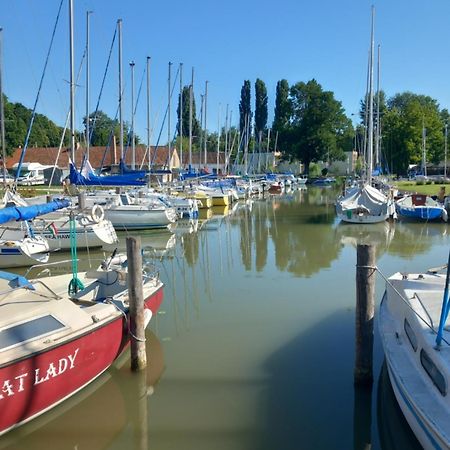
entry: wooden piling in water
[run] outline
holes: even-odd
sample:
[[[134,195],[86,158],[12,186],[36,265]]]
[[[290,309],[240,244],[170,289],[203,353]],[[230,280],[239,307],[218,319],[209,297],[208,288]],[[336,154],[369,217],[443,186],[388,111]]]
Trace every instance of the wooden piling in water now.
[[[128,267],[128,288],[129,300],[131,355],[131,369],[136,372],[143,369],[147,366],[145,341],[145,327],[144,308],[143,285],[142,265],[141,242],[140,237],[127,237],[126,240]]]
[[[356,330],[355,339],[355,357],[354,380],[355,385],[371,385],[373,382],[373,346],[374,298],[375,289],[376,269],[375,247],[371,245],[357,244],[357,251],[356,280],[356,317],[355,326]]]

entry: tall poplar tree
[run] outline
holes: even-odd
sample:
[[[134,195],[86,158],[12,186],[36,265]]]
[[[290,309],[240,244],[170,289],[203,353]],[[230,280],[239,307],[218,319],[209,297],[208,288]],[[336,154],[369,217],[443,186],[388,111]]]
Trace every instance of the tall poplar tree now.
[[[189,137],[189,118],[190,96],[190,86],[184,86],[182,92],[182,101],[183,111],[180,111],[180,95],[178,96],[177,117],[177,133],[179,136],[180,124],[180,118],[182,121],[182,125],[183,137]],[[198,141],[200,137],[200,125],[196,115],[195,97],[193,94],[192,128],[193,142]]]
[[[246,124],[251,122],[252,117],[251,106],[251,85],[249,80],[245,80],[243,85],[241,89],[241,98],[239,106],[240,119],[239,123],[240,125],[240,129],[241,135],[246,128]]]
[[[255,136],[257,140],[260,132],[264,133],[267,127],[268,111],[267,102],[268,104],[267,89],[265,84],[261,79],[257,79],[255,83],[255,122],[254,126],[255,130]]]
[[[289,97],[289,85],[287,79],[283,79],[277,82],[275,103],[274,118],[272,127],[273,131],[280,133],[287,130],[289,123],[291,112]]]

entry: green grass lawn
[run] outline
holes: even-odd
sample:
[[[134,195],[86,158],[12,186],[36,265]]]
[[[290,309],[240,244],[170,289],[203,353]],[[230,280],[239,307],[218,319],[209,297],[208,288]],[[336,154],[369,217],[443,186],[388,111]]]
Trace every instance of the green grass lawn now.
[[[440,184],[439,183],[435,184],[418,184],[414,181],[400,181],[393,183],[395,187],[402,191],[406,191],[413,192],[421,194],[430,195],[437,195],[439,192],[442,186],[446,188],[446,195],[450,195],[450,185]]]

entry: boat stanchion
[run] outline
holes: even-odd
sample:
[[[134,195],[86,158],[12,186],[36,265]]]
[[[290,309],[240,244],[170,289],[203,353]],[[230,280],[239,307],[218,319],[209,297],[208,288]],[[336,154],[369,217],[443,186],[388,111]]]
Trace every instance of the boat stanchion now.
[[[144,303],[143,292],[143,279],[142,264],[141,241],[140,237],[127,237],[126,242],[128,266],[128,284],[129,302],[131,354],[131,370],[138,371],[146,368],[147,363],[146,356],[145,329]]]
[[[357,251],[356,280],[356,314],[355,327],[356,331],[355,336],[355,357],[354,380],[355,385],[371,385],[373,382],[373,345],[374,335],[373,331],[374,313],[374,302],[376,271],[376,265],[375,248],[373,245],[357,244]]]

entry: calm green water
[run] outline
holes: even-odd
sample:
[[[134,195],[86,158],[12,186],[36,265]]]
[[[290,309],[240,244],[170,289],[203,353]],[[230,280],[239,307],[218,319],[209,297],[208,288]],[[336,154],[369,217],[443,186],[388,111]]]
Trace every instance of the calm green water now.
[[[148,372],[142,376],[130,375],[127,361],[111,370],[89,389],[42,418],[0,438],[0,448],[141,449],[171,450],[318,449],[411,449],[418,448],[395,402],[388,379],[382,369],[383,355],[377,330],[375,342],[374,385],[372,391],[353,389],[356,242],[372,242],[377,245],[378,265],[382,273],[389,275],[396,271],[421,270],[446,263],[448,251],[447,225],[402,223],[365,226],[337,224],[334,211],[335,194],[331,189],[309,188],[278,197],[238,204],[231,210],[217,210],[209,220],[180,224],[173,232],[154,232],[141,234],[146,258],[156,264],[165,283],[165,299],[160,312],[151,322],[148,334]],[[80,253],[82,269],[103,255],[98,252]],[[377,303],[381,299],[384,283],[378,276]],[[53,258],[67,259],[62,253]],[[65,270],[62,262],[56,270]]]

